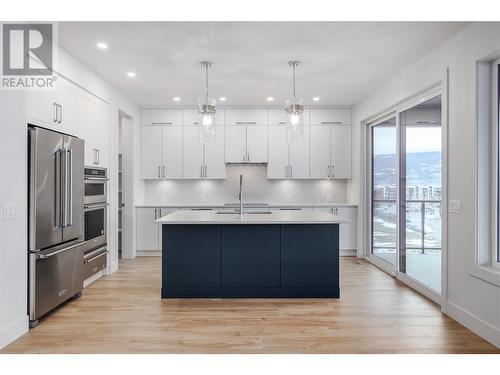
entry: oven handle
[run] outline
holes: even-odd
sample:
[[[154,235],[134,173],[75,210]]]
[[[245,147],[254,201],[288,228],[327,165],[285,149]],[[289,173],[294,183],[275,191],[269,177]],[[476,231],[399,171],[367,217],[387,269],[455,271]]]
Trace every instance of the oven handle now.
[[[103,204],[100,204],[84,205],[84,211],[91,211],[97,209],[103,208],[109,206],[108,202]]]
[[[102,182],[110,180],[107,178],[91,177],[84,177],[84,180],[87,181],[102,181]]]
[[[107,249],[106,251],[99,254],[89,259],[84,260],[84,263],[88,264],[89,263],[90,263],[99,258],[108,254],[109,252]]]

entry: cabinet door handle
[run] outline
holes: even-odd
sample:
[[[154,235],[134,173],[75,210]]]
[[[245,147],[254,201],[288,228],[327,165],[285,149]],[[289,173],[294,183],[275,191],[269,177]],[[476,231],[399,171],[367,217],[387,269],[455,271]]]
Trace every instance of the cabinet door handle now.
[[[293,167],[294,166],[290,165],[290,178],[293,178]]]
[[[243,125],[246,123],[244,122],[239,121],[235,122],[237,125]]]
[[[97,163],[99,166],[100,162],[100,151],[98,148],[97,153]]]
[[[331,166],[331,178],[335,178],[334,170],[334,166],[332,164]]]
[[[338,124],[342,124],[342,122],[340,121],[321,121],[320,123],[323,125],[329,125]]]
[[[327,173],[329,179],[330,177],[330,167],[328,164],[327,169]]]
[[[172,125],[172,122],[153,122],[150,124],[155,125]]]
[[[251,153],[250,155],[251,150],[249,148],[247,151],[247,161],[250,161],[250,157]]]
[[[62,105],[59,104],[60,112],[60,114],[58,123],[61,124],[63,120],[63,109]]]
[[[158,166],[158,178],[161,178],[161,166]]]
[[[280,121],[279,120],[278,125],[283,125],[287,123],[284,121]]]
[[[54,111],[53,115],[53,119],[54,123],[57,123],[58,121],[58,106],[56,102],[54,102],[53,105]]]
[[[200,177],[203,178],[203,166],[200,166]]]
[[[207,178],[207,166],[204,166],[204,177]]]
[[[163,166],[163,178],[166,178],[166,166]]]
[[[246,151],[244,148],[242,151],[242,161],[246,161]]]
[[[252,122],[246,122],[247,125],[255,125],[258,123],[254,121],[250,121]]]
[[[157,220],[157,210],[155,207],[154,212],[154,220]]]

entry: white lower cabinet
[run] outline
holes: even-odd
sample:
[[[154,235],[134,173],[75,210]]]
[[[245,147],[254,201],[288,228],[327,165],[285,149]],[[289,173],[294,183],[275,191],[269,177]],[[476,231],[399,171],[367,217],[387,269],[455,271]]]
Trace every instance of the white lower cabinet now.
[[[145,252],[150,251],[157,251],[161,250],[162,244],[162,237],[161,224],[156,223],[155,220],[176,210],[177,209],[165,208],[137,208],[136,211],[137,214],[136,219],[136,247],[137,251]]]
[[[341,206],[337,207],[329,207],[313,208],[317,210],[322,210],[345,219],[349,220],[349,223],[341,223],[339,229],[340,233],[339,246],[340,250],[346,250],[350,251],[357,250],[357,207],[352,207]]]

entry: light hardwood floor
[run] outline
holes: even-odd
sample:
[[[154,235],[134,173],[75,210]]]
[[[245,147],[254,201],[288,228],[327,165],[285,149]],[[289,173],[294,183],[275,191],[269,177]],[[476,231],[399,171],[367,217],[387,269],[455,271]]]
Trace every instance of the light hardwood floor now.
[[[156,257],[144,257],[131,261],[121,261],[119,271],[109,277],[102,278],[84,290],[82,298],[71,301],[41,321],[40,325],[4,349],[2,353],[500,353],[496,348],[440,312],[438,306],[365,261],[354,258],[341,258],[341,299],[192,299],[160,300],[161,259]]]

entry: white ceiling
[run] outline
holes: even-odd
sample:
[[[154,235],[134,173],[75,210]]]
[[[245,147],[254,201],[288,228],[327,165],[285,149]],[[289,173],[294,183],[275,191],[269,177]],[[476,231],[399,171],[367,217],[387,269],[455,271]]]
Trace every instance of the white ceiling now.
[[[226,96],[226,105],[269,105],[265,98],[272,95],[275,99],[273,105],[280,105],[291,95],[291,73],[287,62],[292,59],[302,61],[297,70],[297,95],[303,97],[306,105],[328,105],[351,106],[385,81],[465,27],[468,23],[448,22],[63,22],[58,25],[61,45],[102,77],[126,94],[141,107],[193,106],[204,93],[204,72],[199,64],[203,59],[215,62],[211,72],[210,93],[214,97]],[[96,48],[97,41],[106,41],[110,49],[103,51]],[[132,79],[126,76],[127,71],[135,71],[136,77]],[[173,103],[172,97],[181,97],[180,103]],[[312,102],[312,96],[320,96],[320,102]]]

